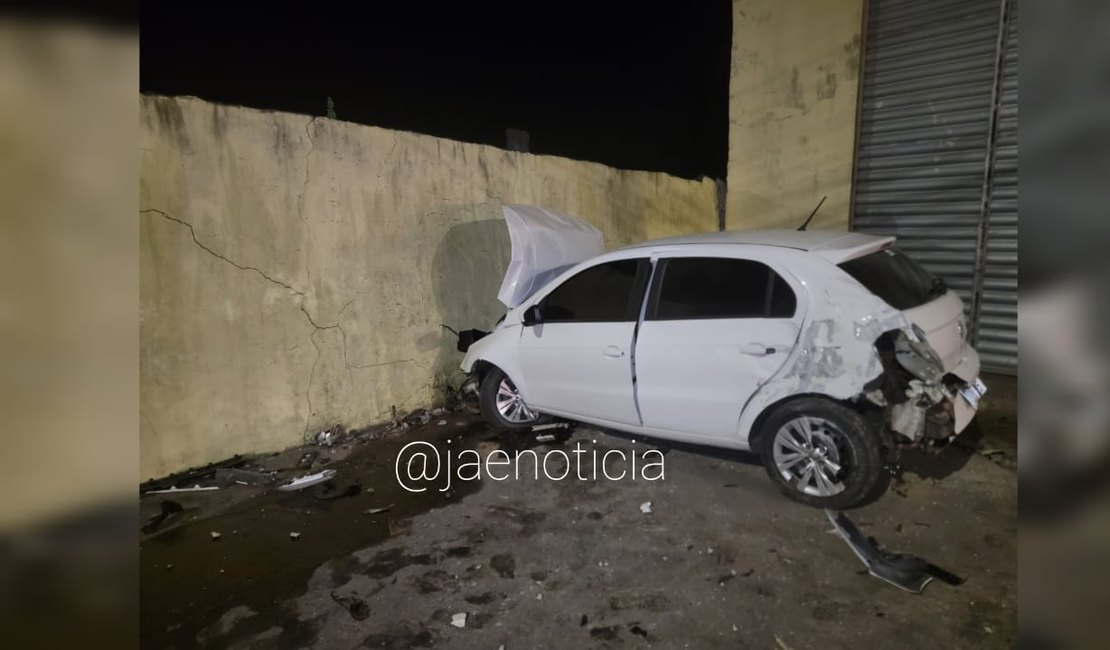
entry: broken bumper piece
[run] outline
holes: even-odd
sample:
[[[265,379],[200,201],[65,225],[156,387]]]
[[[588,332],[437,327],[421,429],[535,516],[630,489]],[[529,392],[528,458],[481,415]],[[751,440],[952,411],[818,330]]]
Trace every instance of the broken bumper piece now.
[[[825,513],[834,527],[833,532],[842,538],[867,568],[869,574],[899,588],[912,593],[921,594],[929,583],[935,578],[954,586],[958,586],[964,582],[962,578],[923,559],[912,555],[889,552],[879,547],[875,539],[865,536],[847,516],[842,513],[826,509]]]

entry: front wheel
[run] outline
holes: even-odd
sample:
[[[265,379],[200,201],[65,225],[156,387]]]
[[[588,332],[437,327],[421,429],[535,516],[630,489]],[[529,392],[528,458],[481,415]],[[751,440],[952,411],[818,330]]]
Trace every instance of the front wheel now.
[[[501,429],[518,430],[528,429],[538,423],[539,415],[530,409],[524,401],[512,380],[501,369],[494,367],[486,374],[482,381],[480,389],[480,407],[482,415],[491,424]]]
[[[788,497],[814,507],[840,509],[861,505],[875,493],[882,479],[883,461],[880,438],[868,425],[860,413],[840,404],[819,398],[804,398],[782,405],[766,420],[760,432],[761,456],[766,472]]]

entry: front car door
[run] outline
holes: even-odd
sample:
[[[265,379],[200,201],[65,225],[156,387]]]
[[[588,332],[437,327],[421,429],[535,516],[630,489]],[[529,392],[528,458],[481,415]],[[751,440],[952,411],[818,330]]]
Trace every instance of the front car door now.
[[[681,433],[675,438],[699,439],[735,439],[742,408],[750,396],[783,365],[799,336],[803,314],[795,291],[785,279],[762,261],[728,256],[659,257],[646,310],[637,338],[635,363],[639,407],[644,427]]]
[[[525,379],[527,403],[541,411],[570,417],[625,424],[639,424],[633,393],[631,359],[633,337],[651,267],[647,258],[608,261],[581,270],[562,282],[538,301],[542,322],[521,329],[520,359]]]

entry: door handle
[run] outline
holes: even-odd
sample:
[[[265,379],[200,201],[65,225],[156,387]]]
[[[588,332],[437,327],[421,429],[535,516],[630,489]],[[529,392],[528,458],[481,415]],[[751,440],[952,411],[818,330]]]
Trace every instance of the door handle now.
[[[615,358],[623,357],[625,352],[618,347],[614,345],[609,345],[604,348],[603,353],[606,357]]]
[[[751,356],[768,356],[776,353],[776,349],[773,347],[768,347],[758,343],[749,343],[742,346],[741,351],[744,354]]]

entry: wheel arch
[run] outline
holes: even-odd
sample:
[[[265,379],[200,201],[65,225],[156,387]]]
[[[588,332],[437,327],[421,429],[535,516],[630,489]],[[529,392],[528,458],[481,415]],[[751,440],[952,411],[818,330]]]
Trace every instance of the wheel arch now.
[[[760,451],[763,425],[778,409],[796,401],[806,399],[819,399],[831,403],[843,406],[860,413],[870,426],[881,425],[882,410],[869,402],[840,399],[822,393],[810,392],[789,395],[771,403],[761,410],[754,420],[749,432],[748,443],[751,450],[756,452]]]

